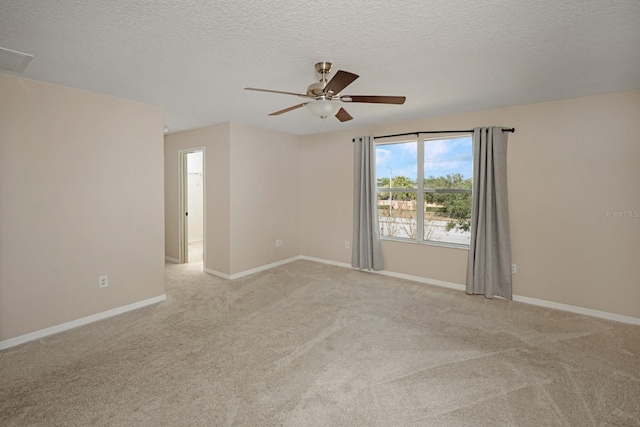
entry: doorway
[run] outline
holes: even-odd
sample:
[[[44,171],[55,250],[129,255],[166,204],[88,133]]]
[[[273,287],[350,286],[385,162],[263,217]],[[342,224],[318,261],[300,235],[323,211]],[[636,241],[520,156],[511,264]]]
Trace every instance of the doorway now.
[[[204,198],[204,148],[194,148],[196,149],[181,150],[179,154],[180,158],[180,220],[180,263],[199,263],[204,261],[205,232],[204,209],[205,205]]]

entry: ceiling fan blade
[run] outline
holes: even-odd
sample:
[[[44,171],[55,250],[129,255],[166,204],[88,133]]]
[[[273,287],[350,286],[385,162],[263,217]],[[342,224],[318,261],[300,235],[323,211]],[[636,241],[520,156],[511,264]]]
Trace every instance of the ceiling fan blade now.
[[[297,109],[302,107],[306,105],[308,103],[300,103],[302,104],[295,105],[291,107],[286,108],[282,110],[277,111],[270,114],[268,115],[270,116],[274,116],[278,115]]]
[[[401,105],[405,103],[406,97],[402,96],[361,96],[345,95],[340,97],[340,100],[344,102],[374,103],[393,104]]]
[[[266,89],[252,88],[248,87],[243,89],[246,89],[244,90],[258,91],[262,92],[273,93],[291,95],[302,97],[309,97],[308,95],[304,94],[290,92],[271,90]]]
[[[336,113],[335,117],[341,122],[344,122],[353,119],[353,118],[344,108],[340,108],[340,110]]]
[[[332,92],[333,94],[337,94],[341,92],[345,88],[358,78],[359,76],[349,72],[339,70],[334,76],[328,83],[324,89],[324,93]]]

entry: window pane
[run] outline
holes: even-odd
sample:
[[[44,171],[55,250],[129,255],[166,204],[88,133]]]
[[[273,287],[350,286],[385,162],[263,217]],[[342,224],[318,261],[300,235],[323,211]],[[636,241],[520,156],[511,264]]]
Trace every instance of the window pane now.
[[[472,195],[469,193],[456,193],[452,194],[440,193],[436,194],[432,193],[425,193],[424,222],[424,239],[427,240],[468,245],[470,242],[470,228]],[[427,196],[433,196],[438,197],[436,201],[432,203],[427,202]]]
[[[459,137],[424,141],[424,233],[423,238],[427,240],[468,245],[470,241],[470,235],[472,175],[472,136]]]
[[[416,206],[417,170],[418,165],[417,156],[417,141],[376,145],[376,174],[378,190],[378,210],[381,236],[389,237],[415,239],[417,238]],[[393,191],[381,191],[385,188]],[[400,191],[405,188],[408,191]]]
[[[376,144],[376,175],[378,188],[408,188],[413,189],[417,188],[416,183],[418,162],[417,159],[417,141],[388,144]]]
[[[405,193],[399,193],[391,192],[391,199],[389,199],[389,192],[378,192],[378,209],[380,232],[380,236],[389,237],[417,239],[416,204],[416,191],[410,191]]]
[[[443,189],[458,189],[471,190],[472,186],[472,140],[470,136],[456,138],[433,140],[425,140],[424,145],[424,190],[430,189],[432,190]]]

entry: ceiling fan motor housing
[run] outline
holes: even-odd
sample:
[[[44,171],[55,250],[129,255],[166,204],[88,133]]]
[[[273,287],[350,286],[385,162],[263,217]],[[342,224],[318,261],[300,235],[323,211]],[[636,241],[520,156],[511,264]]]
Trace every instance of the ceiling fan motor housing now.
[[[332,67],[332,63],[328,62],[319,62],[315,64],[315,68],[318,73],[321,74],[321,80],[308,86],[307,95],[313,97],[317,99],[332,99],[326,96],[327,94],[323,91],[327,84],[327,75],[330,71]]]
[[[324,89],[328,81],[324,80],[319,82],[309,85],[307,91],[307,95],[308,95],[317,99],[324,99],[326,94],[324,93]]]

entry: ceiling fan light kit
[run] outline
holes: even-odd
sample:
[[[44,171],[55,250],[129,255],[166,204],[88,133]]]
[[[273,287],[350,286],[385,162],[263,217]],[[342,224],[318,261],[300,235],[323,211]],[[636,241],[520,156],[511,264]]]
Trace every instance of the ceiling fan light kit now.
[[[359,76],[352,73],[341,70],[338,71],[331,80],[327,81],[327,75],[330,71],[332,66],[331,62],[320,62],[315,64],[316,71],[321,74],[321,78],[319,82],[309,85],[307,89],[306,94],[254,88],[245,88],[245,90],[257,91],[290,95],[306,98],[311,98],[310,101],[295,105],[269,114],[271,116],[275,116],[306,106],[309,111],[316,116],[324,119],[330,116],[334,116],[341,122],[347,121],[353,118],[340,104],[344,102],[390,104],[400,105],[404,103],[406,99],[404,96],[382,96],[360,95],[341,95],[341,91],[358,78]]]
[[[314,115],[319,117],[325,119],[330,116],[335,116],[340,109],[341,108],[339,103],[335,101],[323,100],[318,100],[307,103],[306,106],[310,112]]]

